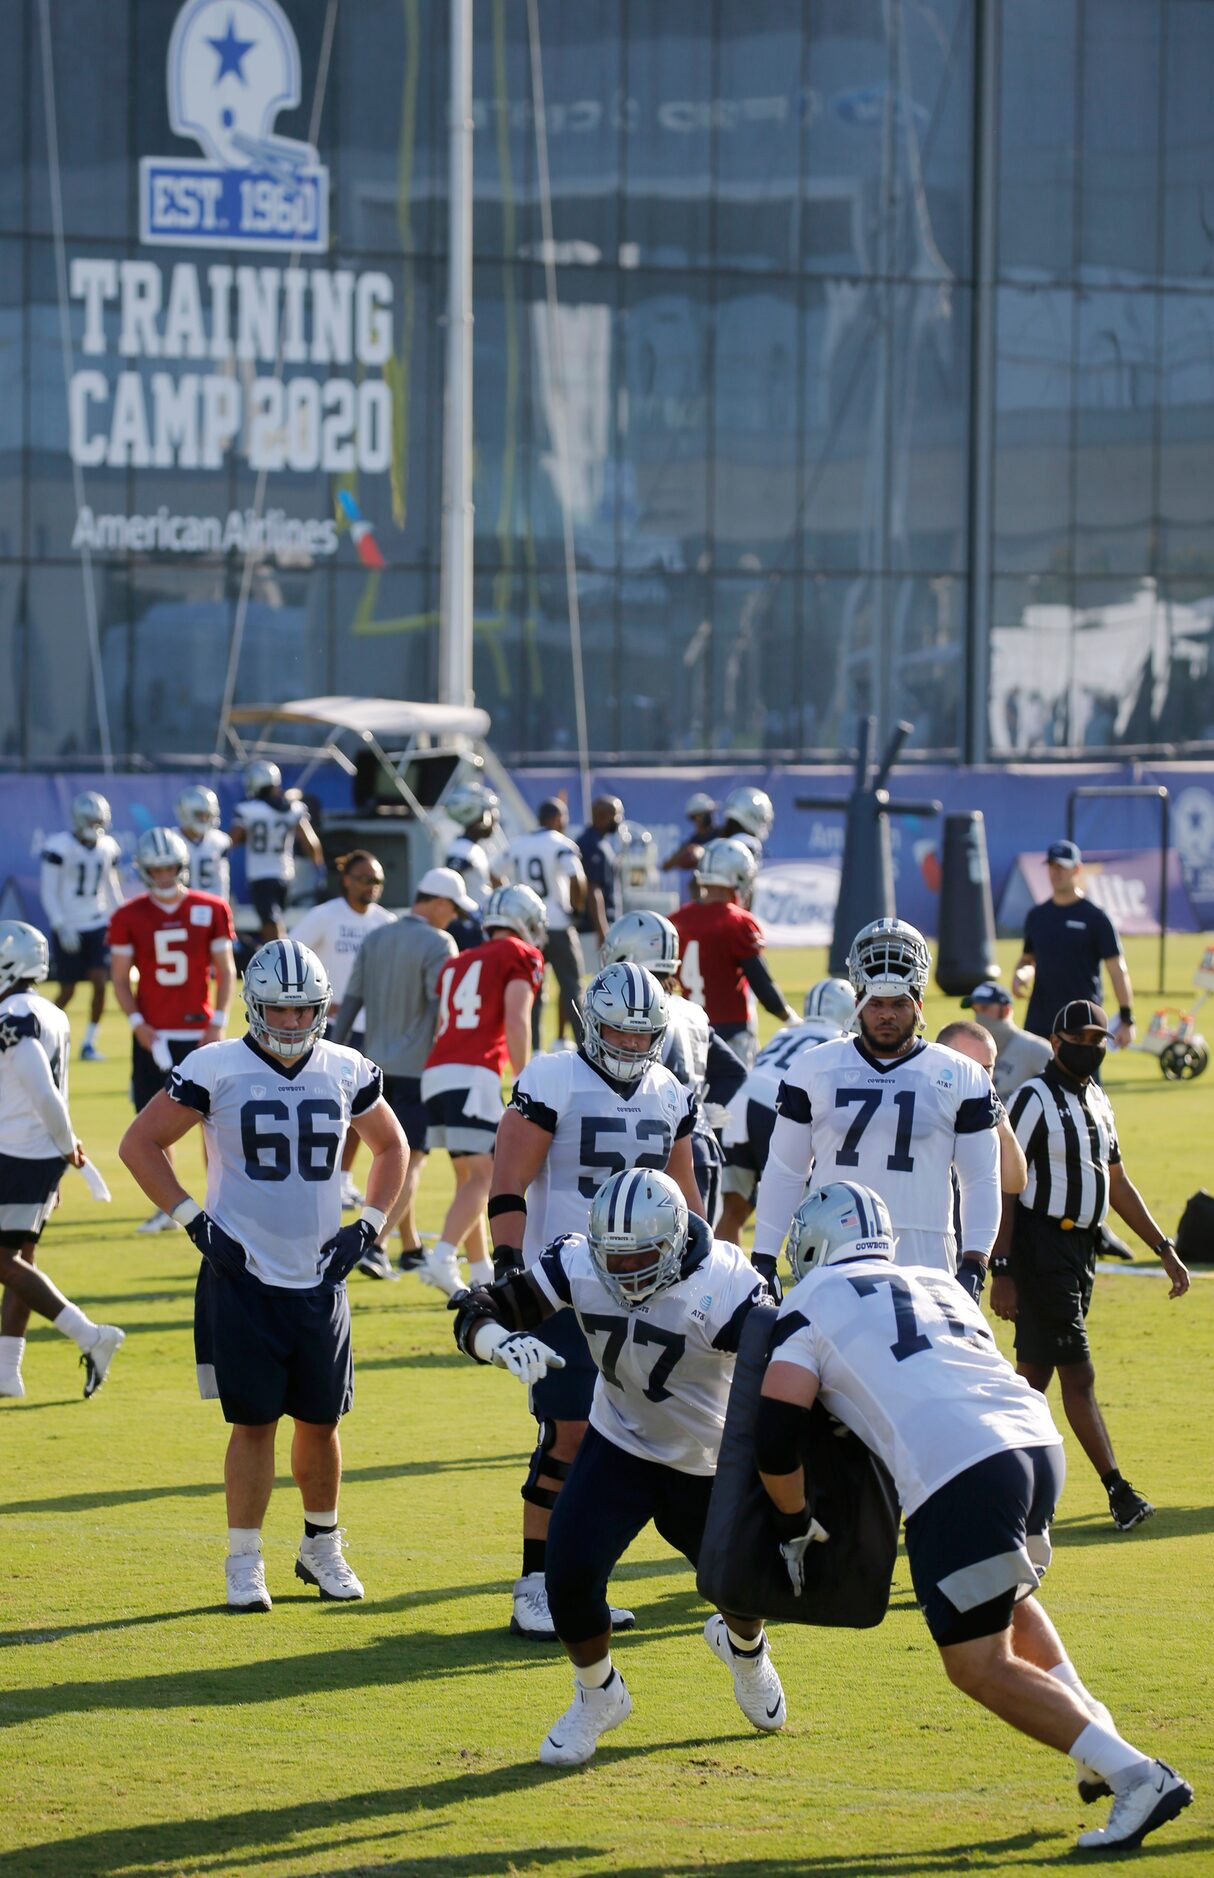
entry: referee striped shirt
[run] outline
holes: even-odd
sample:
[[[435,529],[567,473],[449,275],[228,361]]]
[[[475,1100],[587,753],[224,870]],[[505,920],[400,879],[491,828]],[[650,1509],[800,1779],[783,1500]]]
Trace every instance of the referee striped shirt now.
[[[1078,1085],[1053,1063],[1022,1086],[1012,1100],[1009,1117],[1028,1164],[1028,1182],[1019,1202],[1030,1211],[1069,1226],[1092,1228],[1102,1225],[1109,1207],[1109,1167],[1121,1160],[1112,1108],[1102,1086],[1091,1080]]]

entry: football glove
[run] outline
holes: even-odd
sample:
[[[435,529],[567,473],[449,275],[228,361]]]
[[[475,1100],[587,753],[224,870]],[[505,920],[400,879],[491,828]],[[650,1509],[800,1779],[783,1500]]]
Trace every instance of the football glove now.
[[[494,1272],[494,1282],[499,1282],[515,1271],[521,1270],[523,1265],[523,1256],[521,1251],[513,1247],[495,1245],[492,1249],[492,1257]]]
[[[502,1368],[528,1386],[542,1380],[550,1372],[565,1368],[565,1359],[535,1337],[526,1333],[513,1333],[493,1349],[490,1356],[491,1363]]]
[[[80,935],[74,927],[64,924],[55,928],[57,940],[62,951],[69,954],[74,954],[79,952],[81,946]]]
[[[215,1272],[228,1276],[244,1276],[247,1270],[245,1249],[238,1241],[229,1235],[204,1211],[200,1211],[185,1227],[185,1231],[204,1259]]]
[[[967,1254],[961,1258],[955,1274],[956,1280],[977,1305],[980,1301],[986,1278],[987,1268],[985,1261],[972,1254]]]
[[[783,1292],[777,1269],[777,1257],[760,1254],[753,1257],[752,1262],[756,1270],[765,1281],[770,1295],[778,1306],[783,1300]]]
[[[812,1517],[807,1506],[797,1514],[776,1514],[777,1531],[781,1534],[780,1550],[794,1594],[798,1596],[803,1594],[805,1582],[804,1557],[810,1545],[827,1541],[830,1534]]]
[[[320,1248],[320,1275],[322,1281],[335,1285],[344,1281],[376,1242],[377,1228],[368,1220],[362,1218],[343,1227]]]

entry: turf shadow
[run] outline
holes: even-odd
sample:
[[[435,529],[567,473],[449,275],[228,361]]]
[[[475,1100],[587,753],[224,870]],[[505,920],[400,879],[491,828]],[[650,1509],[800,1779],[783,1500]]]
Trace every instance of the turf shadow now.
[[[1166,1539],[1214,1533],[1214,1505],[1196,1505],[1187,1507],[1161,1506],[1153,1517],[1127,1533],[1116,1529],[1107,1515],[1089,1515],[1053,1521],[1050,1535],[1064,1548],[1093,1544],[1123,1546],[1130,1544],[1149,1544],[1153,1538]]]

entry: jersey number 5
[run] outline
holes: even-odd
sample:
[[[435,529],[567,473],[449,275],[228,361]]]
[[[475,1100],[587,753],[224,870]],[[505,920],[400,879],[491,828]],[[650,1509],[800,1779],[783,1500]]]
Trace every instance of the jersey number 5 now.
[[[288,1131],[260,1127],[263,1122],[289,1123],[291,1112],[286,1103],[275,1099],[245,1101],[240,1112],[241,1141],[245,1159],[245,1174],[253,1181],[282,1182],[292,1174],[292,1143]],[[320,1119],[340,1124],[342,1112],[336,1102],[327,1098],[308,1098],[298,1104],[298,1174],[305,1182],[318,1183],[331,1179],[342,1140],[341,1128],[332,1133],[315,1126]]]

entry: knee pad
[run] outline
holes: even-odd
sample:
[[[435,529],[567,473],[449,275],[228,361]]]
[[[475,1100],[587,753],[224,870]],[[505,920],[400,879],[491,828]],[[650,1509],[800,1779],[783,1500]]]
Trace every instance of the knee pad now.
[[[550,1511],[556,1504],[559,1491],[538,1485],[541,1475],[563,1482],[569,1473],[572,1463],[549,1458],[550,1452],[556,1441],[557,1433],[555,1422],[545,1419],[539,1423],[539,1439],[530,1461],[528,1474],[520,1490],[521,1497],[527,1502]]]

